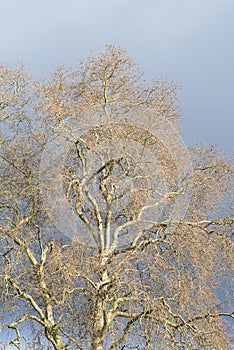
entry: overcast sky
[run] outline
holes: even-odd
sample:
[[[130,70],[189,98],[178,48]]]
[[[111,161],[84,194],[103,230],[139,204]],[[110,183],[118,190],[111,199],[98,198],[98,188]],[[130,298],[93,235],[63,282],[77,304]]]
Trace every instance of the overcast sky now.
[[[115,42],[127,50],[129,55],[141,65],[146,74],[148,81],[166,75],[183,86],[180,105],[183,118],[181,126],[186,144],[190,145],[196,142],[212,143],[217,142],[222,144],[226,150],[234,149],[234,87],[234,0],[84,0],[0,0],[0,11],[1,15],[0,28],[0,59],[13,64],[22,60],[37,78],[52,71],[57,63],[72,64],[77,64],[81,58],[85,58],[92,50],[97,50],[105,44]]]

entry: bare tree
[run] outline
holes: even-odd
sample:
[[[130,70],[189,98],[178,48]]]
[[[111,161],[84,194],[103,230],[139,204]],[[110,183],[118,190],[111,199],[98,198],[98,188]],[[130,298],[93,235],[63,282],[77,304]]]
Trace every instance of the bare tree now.
[[[122,49],[110,44],[98,55],[92,55],[81,63],[77,70],[59,66],[51,77],[36,81],[22,67],[14,68],[1,64],[1,175],[2,179],[1,194],[0,286],[2,307],[0,339],[5,349],[106,349],[230,349],[233,343],[233,298],[231,286],[233,279],[233,219],[231,211],[233,207],[233,168],[231,160],[214,146],[198,146],[187,150],[181,139],[178,127],[179,114],[177,96],[179,88],[174,82],[162,79],[147,87],[140,69]]]

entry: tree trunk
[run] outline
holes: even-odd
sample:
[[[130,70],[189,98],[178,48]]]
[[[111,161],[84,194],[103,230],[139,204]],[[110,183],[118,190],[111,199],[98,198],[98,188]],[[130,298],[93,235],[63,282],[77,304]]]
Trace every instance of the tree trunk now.
[[[63,339],[58,329],[54,329],[50,327],[48,327],[50,328],[45,330],[45,334],[48,340],[52,343],[55,350],[68,350],[69,348],[69,347],[64,345]]]
[[[91,346],[90,350],[102,350],[105,336],[109,324],[108,315],[107,294],[107,290],[109,279],[107,268],[107,257],[103,256],[100,264],[102,269],[100,277],[100,286],[98,290],[94,316],[94,320],[92,340]]]

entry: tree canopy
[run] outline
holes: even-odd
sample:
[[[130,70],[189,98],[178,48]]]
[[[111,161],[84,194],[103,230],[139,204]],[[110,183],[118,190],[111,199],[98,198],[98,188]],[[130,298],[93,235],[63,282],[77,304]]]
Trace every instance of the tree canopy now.
[[[36,81],[23,66],[11,67],[3,62],[0,66],[1,177],[0,295],[2,308],[0,314],[0,340],[4,349],[53,349],[57,350],[172,349],[230,349],[233,344],[234,301],[232,291],[234,261],[233,246],[233,167],[231,158],[214,145],[202,145],[186,148],[181,137],[179,125],[180,115],[178,99],[179,86],[172,81],[161,78],[149,86],[140,68],[122,49],[115,45],[107,45],[102,51],[87,58],[77,68],[60,66],[48,77]]]

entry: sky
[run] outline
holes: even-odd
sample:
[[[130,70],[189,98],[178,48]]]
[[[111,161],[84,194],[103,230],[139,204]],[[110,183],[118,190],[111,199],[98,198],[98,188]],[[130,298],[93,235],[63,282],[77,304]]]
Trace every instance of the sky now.
[[[180,108],[183,119],[180,125],[185,143],[191,145],[198,143],[217,143],[228,151],[232,151],[234,147],[234,114],[233,110],[234,96],[234,0],[97,0],[0,0],[0,60],[13,64],[24,62],[27,68],[37,77],[48,74],[55,68],[56,64],[76,65],[82,59],[88,56],[92,50],[97,50],[109,43],[116,43],[126,50],[128,54],[142,67],[149,82],[163,76],[174,80],[183,87],[180,97]]]

